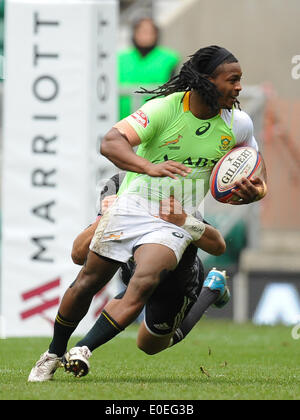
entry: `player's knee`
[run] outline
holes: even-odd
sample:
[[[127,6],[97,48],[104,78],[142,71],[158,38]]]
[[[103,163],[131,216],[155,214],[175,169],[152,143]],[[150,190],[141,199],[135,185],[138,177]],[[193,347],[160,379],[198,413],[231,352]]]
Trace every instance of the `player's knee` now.
[[[162,350],[159,350],[152,348],[148,346],[146,346],[142,343],[139,343],[138,341],[137,346],[138,348],[146,354],[151,356],[156,354],[160,352]]]
[[[146,354],[151,356],[159,353],[168,348],[170,341],[170,337],[166,337],[158,340],[154,338],[150,341],[141,339],[138,336],[137,343],[137,347]]]
[[[138,349],[144,352],[145,354],[150,355],[154,355],[160,352],[164,349],[165,349],[165,346],[161,346],[156,344],[158,343],[149,342],[147,339],[146,341],[138,337],[137,341],[137,345]]]

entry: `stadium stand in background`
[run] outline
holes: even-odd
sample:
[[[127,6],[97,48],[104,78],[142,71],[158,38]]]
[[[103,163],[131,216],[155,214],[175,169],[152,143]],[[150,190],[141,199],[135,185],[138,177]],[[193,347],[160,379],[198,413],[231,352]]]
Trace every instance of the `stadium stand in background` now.
[[[300,101],[283,99],[278,96],[270,86],[267,90],[268,98],[264,123],[264,148],[270,174],[269,181],[270,194],[264,203],[262,215],[263,226],[267,229],[272,229],[276,228],[292,230],[300,230],[300,200],[299,196],[300,182],[299,176],[300,158]],[[282,171],[277,169],[282,167]]]

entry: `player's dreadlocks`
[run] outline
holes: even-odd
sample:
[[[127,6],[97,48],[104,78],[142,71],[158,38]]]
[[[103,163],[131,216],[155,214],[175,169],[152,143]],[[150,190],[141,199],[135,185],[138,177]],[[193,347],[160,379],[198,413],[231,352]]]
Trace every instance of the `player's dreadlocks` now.
[[[173,77],[166,83],[151,91],[144,88],[136,93],[145,93],[153,95],[151,99],[163,96],[167,96],[176,92],[195,90],[200,94],[204,102],[214,111],[219,111],[218,99],[220,95],[215,85],[207,79],[210,77],[216,77],[218,73],[218,66],[222,64],[237,62],[239,61],[227,50],[218,46],[211,46],[199,49],[195,54],[190,56],[190,59],[183,64],[179,74]],[[234,105],[240,108],[240,105],[237,99]]]

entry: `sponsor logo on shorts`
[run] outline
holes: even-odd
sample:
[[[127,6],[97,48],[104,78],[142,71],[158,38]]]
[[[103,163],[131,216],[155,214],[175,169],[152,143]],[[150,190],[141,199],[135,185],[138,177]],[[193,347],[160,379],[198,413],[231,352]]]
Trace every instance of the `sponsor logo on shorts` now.
[[[139,110],[137,111],[131,115],[143,128],[146,128],[148,126],[149,122],[149,120],[147,116],[143,111]]]
[[[172,232],[172,235],[178,238],[184,238],[184,235],[182,233],[178,232]]]

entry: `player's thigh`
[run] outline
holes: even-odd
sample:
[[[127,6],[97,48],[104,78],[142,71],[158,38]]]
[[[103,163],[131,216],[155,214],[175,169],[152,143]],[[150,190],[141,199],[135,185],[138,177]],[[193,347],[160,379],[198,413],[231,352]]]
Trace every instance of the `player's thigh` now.
[[[129,285],[124,298],[140,299],[144,302],[148,299],[165,276],[177,266],[177,259],[173,250],[161,244],[143,244],[134,252],[134,257],[136,264],[135,272],[129,283]]]
[[[177,265],[177,259],[174,251],[170,248],[164,245],[156,243],[148,243],[140,245],[135,251],[134,254],[134,259],[136,264],[136,268],[135,273],[141,274],[156,273],[160,273],[164,270],[170,271],[175,269]]]

